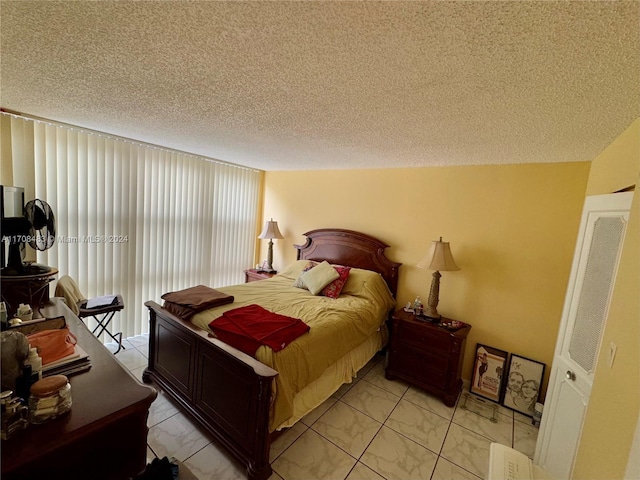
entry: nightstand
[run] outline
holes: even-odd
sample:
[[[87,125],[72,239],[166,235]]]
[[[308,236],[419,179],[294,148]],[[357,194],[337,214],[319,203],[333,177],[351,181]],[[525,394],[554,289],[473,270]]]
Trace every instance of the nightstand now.
[[[267,279],[268,279],[275,275],[278,272],[273,272],[271,273],[263,271],[260,271],[256,269],[248,269],[244,270],[245,276],[245,283]]]
[[[454,406],[462,385],[461,375],[466,339],[471,327],[468,323],[458,330],[450,330],[423,317],[416,317],[410,312],[399,310],[392,315],[392,329],[388,354],[388,363],[385,374],[386,378],[392,380],[397,378],[419,387],[441,398],[447,406]],[[443,317],[440,322],[447,323],[452,320]]]

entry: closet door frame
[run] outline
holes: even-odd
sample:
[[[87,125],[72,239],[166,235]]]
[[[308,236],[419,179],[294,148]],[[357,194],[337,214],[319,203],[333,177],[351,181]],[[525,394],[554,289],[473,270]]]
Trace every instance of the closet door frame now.
[[[545,407],[535,452],[534,462],[555,478],[570,478],[573,468],[587,409],[597,362],[620,258],[634,191],[616,194],[589,196],[585,200],[580,227],[551,370]],[[607,275],[603,275],[598,263],[603,257]]]

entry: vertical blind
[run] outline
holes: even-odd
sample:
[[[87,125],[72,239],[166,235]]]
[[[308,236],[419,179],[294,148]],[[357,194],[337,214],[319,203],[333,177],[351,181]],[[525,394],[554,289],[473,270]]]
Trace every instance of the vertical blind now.
[[[3,163],[10,151],[14,186],[25,186],[25,201],[38,197],[50,204],[56,218],[56,243],[51,249],[37,253],[37,262],[58,268],[60,276],[69,275],[75,279],[83,293],[89,297],[114,293],[122,294],[126,307],[113,321],[113,331],[122,331],[124,338],[148,332],[148,315],[144,302],[148,300],[160,301],[162,293],[201,284],[217,287],[241,282],[243,269],[254,262],[260,172],[192,155],[65,126],[3,113],[2,129],[10,128],[10,148],[3,147]],[[3,141],[9,138],[4,131]]]

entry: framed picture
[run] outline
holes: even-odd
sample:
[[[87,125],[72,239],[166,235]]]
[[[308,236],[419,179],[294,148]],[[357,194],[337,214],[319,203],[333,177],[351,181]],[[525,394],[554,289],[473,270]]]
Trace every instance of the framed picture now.
[[[500,401],[505,368],[508,356],[508,352],[481,344],[477,344],[476,348],[474,366],[470,387],[470,392],[496,402]]]
[[[512,354],[510,359],[508,371],[506,379],[506,385],[503,397],[502,404],[507,407],[528,416],[533,416],[535,404],[538,400],[545,368],[545,364],[540,362],[516,355]]]

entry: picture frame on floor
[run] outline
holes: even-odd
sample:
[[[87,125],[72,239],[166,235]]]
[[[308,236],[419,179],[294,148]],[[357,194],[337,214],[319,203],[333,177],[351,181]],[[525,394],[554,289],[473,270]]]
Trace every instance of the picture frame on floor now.
[[[532,417],[535,405],[538,400],[543,377],[546,365],[544,363],[514,354],[512,354],[509,363],[509,367],[507,372],[504,392],[502,400],[502,405],[508,408],[528,416]]]
[[[508,352],[479,343],[476,346],[473,372],[470,387],[470,392],[495,402],[499,403],[504,380],[504,373],[508,357]]]

